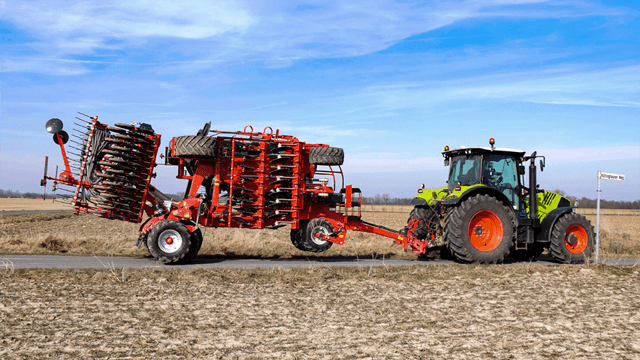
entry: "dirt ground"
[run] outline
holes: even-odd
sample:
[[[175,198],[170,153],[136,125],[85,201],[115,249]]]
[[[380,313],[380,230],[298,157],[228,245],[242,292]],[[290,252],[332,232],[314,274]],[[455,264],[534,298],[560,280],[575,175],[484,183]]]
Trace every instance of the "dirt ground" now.
[[[502,265],[492,266],[459,265],[407,267],[243,270],[238,269],[154,270],[50,270],[0,270],[0,359],[37,358],[113,358],[306,359],[640,359],[640,278],[638,267]]]

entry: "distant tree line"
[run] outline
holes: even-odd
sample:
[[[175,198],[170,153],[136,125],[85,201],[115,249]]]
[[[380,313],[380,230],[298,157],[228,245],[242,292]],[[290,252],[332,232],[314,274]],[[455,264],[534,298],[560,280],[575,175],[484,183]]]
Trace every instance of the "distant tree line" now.
[[[413,198],[392,198],[387,194],[377,194],[372,197],[362,197],[362,201],[363,205],[410,205]],[[640,200],[630,201],[601,200],[600,208],[607,209],[640,209]],[[564,196],[571,200],[572,206],[577,206],[580,208],[597,208],[597,200],[584,197],[580,198],[572,196],[567,196],[564,191],[556,189],[554,192]],[[5,198],[42,198],[43,194],[31,192],[22,193],[19,191],[6,190],[0,189],[0,197]],[[167,194],[168,196],[177,201],[183,200],[184,192],[180,192],[176,194]],[[72,196],[67,194],[56,194],[56,198],[66,198]],[[52,194],[48,193],[46,198],[51,198]]]
[[[43,193],[41,191],[40,193],[28,192],[23,193],[19,191],[6,190],[0,189],[0,198],[25,198],[34,199],[43,197]],[[68,194],[63,194],[57,193],[55,198],[69,198],[73,196]],[[53,197],[53,195],[51,192],[47,192],[47,198],[49,199]]]

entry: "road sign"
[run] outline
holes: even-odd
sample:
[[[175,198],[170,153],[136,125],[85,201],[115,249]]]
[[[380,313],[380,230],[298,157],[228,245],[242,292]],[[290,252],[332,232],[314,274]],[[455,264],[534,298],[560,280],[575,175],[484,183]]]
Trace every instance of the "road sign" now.
[[[615,180],[620,181],[624,181],[625,177],[625,175],[619,174],[606,173],[602,172],[598,172],[598,178],[601,179]]]

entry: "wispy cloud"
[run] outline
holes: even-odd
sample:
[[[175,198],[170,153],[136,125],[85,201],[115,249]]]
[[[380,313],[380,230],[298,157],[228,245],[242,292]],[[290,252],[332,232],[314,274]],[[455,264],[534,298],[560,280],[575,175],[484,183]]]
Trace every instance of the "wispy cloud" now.
[[[467,78],[448,81],[421,82],[392,84],[370,87],[362,92],[359,96],[375,104],[386,111],[411,108],[422,108],[444,103],[473,100],[494,100],[551,104],[638,108],[640,104],[638,83],[640,85],[640,66],[628,66],[598,71],[593,71],[574,69],[566,69],[558,71],[505,73],[485,76],[481,78]]]
[[[196,71],[211,67],[222,61],[261,61],[276,67],[285,66],[300,59],[355,56],[372,53],[384,49],[408,37],[442,27],[464,19],[501,17],[518,18],[529,17],[552,18],[620,14],[619,10],[581,1],[573,2],[528,0],[516,1],[490,1],[402,2],[392,3],[380,0],[357,2],[311,0],[303,3],[291,1],[273,2],[218,1],[214,3],[202,0],[189,2],[132,0],[81,1],[72,4],[59,0],[37,0],[26,2],[5,2],[2,9],[3,17],[28,33],[35,34],[41,41],[28,45],[39,53],[55,54],[51,58],[68,58],[79,54],[100,55],[107,51],[126,59],[128,50],[146,47],[146,43],[161,42],[148,50],[170,52],[198,66],[183,66],[171,60],[161,64],[165,71],[183,72],[187,70]],[[5,64],[5,71],[40,72],[36,63],[25,61],[22,66]],[[179,39],[187,42],[163,47],[162,39]],[[59,73],[63,74],[67,71],[63,66]],[[141,62],[149,66],[154,63]]]
[[[387,173],[432,170],[443,170],[443,160],[442,156],[417,157],[410,153],[380,153],[352,154],[346,153],[345,158],[345,163],[343,167],[352,173],[378,173],[383,172]],[[624,160],[631,159],[640,159],[640,146],[611,146],[609,147],[592,147],[557,149],[559,148],[538,149],[537,153],[546,157],[546,161],[550,164],[573,163],[599,161]]]

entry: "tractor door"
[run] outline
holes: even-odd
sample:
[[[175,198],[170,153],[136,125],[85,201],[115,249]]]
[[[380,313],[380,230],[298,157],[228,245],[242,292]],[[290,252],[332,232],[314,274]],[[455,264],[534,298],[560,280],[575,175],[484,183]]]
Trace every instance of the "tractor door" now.
[[[518,180],[517,163],[514,157],[502,155],[485,155],[483,179],[485,183],[503,193],[510,201],[517,212],[520,206],[520,200],[516,190],[519,184]]]

